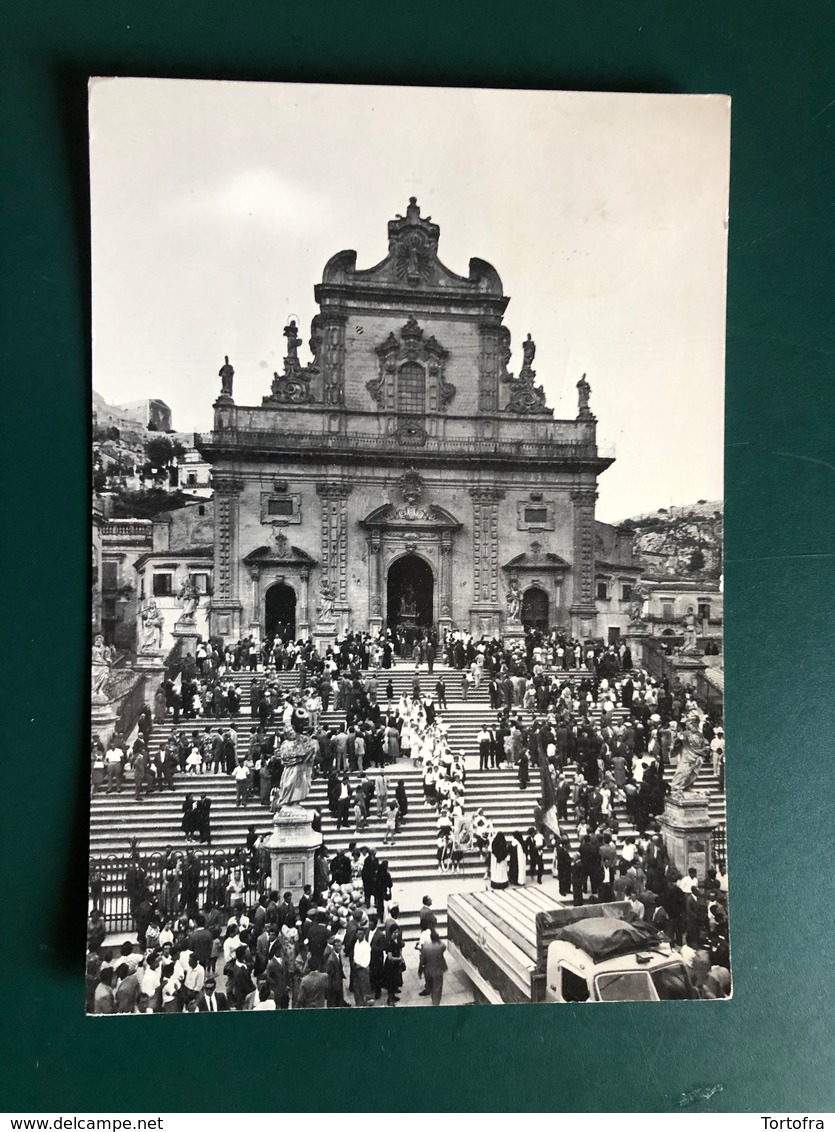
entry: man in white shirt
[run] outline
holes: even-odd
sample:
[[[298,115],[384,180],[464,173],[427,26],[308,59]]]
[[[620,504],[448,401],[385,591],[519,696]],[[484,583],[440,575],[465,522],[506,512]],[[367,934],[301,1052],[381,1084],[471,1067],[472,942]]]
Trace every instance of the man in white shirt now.
[[[372,996],[369,973],[371,957],[371,949],[367,930],[361,927],[358,931],[353,953],[353,989],[356,1006],[361,1007],[369,1006]]]
[[[194,953],[189,953],[188,964],[185,972],[183,985],[188,1000],[195,999],[198,997],[203,988],[205,980],[205,970]]]

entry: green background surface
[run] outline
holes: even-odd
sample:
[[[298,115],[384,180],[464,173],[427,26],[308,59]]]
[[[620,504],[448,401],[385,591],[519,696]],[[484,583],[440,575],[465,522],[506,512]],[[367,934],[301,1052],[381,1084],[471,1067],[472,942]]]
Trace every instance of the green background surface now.
[[[835,455],[833,451],[833,156],[835,17],[829,0],[686,2],[586,0],[395,3],[166,2],[8,0],[0,17],[0,163],[4,502],[3,859],[4,926],[0,932],[1,1109],[30,1111],[285,1110],[832,1110],[833,1105],[833,594]],[[90,350],[86,82],[89,75],[406,83],[729,94],[733,96],[727,376],[726,654],[731,908],[735,995],[732,1002],[639,1006],[316,1012],[264,1017],[97,1022],[82,1016],[87,821],[88,481]],[[525,165],[510,136],[499,159]],[[682,429],[712,429],[711,420],[681,420]]]

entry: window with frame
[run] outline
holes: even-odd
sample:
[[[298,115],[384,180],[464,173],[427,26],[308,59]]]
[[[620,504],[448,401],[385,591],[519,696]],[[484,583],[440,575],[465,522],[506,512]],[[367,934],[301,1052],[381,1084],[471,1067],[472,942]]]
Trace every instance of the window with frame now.
[[[204,596],[209,592],[209,574],[206,572],[194,572],[190,576],[194,583],[196,590],[199,595]]]
[[[118,562],[105,560],[102,564],[102,590],[115,590],[118,586]]]
[[[621,601],[627,601],[631,600],[633,588],[631,583],[623,583],[621,586]]]
[[[674,603],[670,601],[663,601],[661,607],[662,617],[670,619],[674,616]]]
[[[586,1002],[589,997],[589,991],[587,981],[566,967],[561,968],[561,996],[564,1002]]]
[[[396,401],[397,412],[404,414],[424,414],[426,410],[426,375],[422,366],[415,362],[406,362],[399,370],[397,378]]]
[[[709,620],[711,616],[711,606],[709,601],[700,601],[698,604],[698,618],[701,620]]]
[[[166,597],[173,596],[173,574],[169,572],[158,572],[153,575],[152,591],[154,597]]]
[[[187,475],[187,486],[197,486],[197,476],[195,472],[188,472]]]
[[[597,600],[608,600],[609,594],[608,583],[606,579],[598,579],[596,585],[596,596]]]

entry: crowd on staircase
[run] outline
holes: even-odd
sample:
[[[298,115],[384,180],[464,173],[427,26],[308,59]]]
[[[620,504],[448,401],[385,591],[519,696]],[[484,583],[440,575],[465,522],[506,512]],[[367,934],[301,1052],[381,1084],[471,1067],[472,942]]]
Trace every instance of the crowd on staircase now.
[[[577,903],[623,899],[678,945],[707,951],[714,966],[727,967],[726,883],[718,870],[703,878],[681,877],[667,859],[657,823],[681,749],[681,730],[696,726],[715,773],[723,772],[723,730],[700,713],[687,688],[635,671],[626,646],[586,646],[564,635],[527,633],[524,639],[477,641],[467,634],[451,632],[440,643],[429,637],[407,649],[386,635],[347,634],[320,658],[309,642],[240,642],[232,649],[203,644],[179,684],[167,679],[152,712],[145,710],[132,745],[116,734],[106,749],[93,737],[93,790],[120,791],[131,768],[135,798],[172,786],[176,775],[226,774],[234,779],[237,805],[274,803],[282,773],[280,738],[294,720],[307,719],[319,748],[315,773],[327,783],[327,805],[338,829],[353,830],[355,842],[332,857],[325,846],[316,853],[315,884],[293,911],[267,887],[254,908],[243,902],[262,851],[253,828],[235,867],[185,891],[182,879],[156,892],[143,888],[132,897],[139,953],[132,947],[118,961],[108,957],[94,900],[88,960],[88,1007],[92,1012],[206,1010],[346,1005],[345,982],[357,1006],[380,999],[395,1004],[404,961],[396,908],[386,909],[393,883],[387,864],[366,841],[375,818],[385,843],[393,842],[416,801],[391,769],[409,759],[422,771],[423,805],[436,813],[438,870],[455,873],[467,852],[477,854],[494,889],[542,878],[547,854],[562,896]],[[483,811],[466,807],[466,776],[502,766],[512,769],[522,790],[538,778],[539,796],[526,831],[497,830]],[[467,769],[464,752],[452,752],[447,740],[445,676],[433,670],[437,655],[463,675],[462,697],[486,684],[493,717],[478,734],[479,769]],[[186,840],[211,844],[210,800],[186,797],[182,829]],[[149,742],[156,721],[207,716],[225,723],[197,729],[178,727],[161,750]],[[239,745],[235,720],[244,706],[234,675],[249,670],[252,737]],[[396,694],[386,671],[404,650],[413,669],[410,693]],[[188,873],[195,858],[172,851],[172,872]],[[325,726],[319,717],[333,706],[346,714],[338,725]],[[560,830],[569,816],[578,823],[575,845]],[[216,990],[220,957],[226,993]],[[621,819],[637,831],[621,837]]]

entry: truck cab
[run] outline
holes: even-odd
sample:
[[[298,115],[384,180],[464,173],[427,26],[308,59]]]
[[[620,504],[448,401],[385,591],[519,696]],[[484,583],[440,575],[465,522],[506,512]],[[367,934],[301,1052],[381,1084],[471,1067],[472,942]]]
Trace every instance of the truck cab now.
[[[548,946],[545,997],[546,1002],[651,1001],[697,998],[685,965],[679,956],[672,954],[668,944],[659,950],[639,951],[597,961],[588,952],[568,942],[556,941]]]

